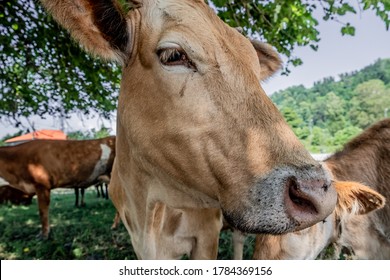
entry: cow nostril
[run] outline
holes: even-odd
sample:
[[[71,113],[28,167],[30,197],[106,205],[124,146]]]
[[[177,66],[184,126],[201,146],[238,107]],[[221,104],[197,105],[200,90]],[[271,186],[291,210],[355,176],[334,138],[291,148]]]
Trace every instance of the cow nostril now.
[[[290,177],[287,182],[287,186],[289,191],[289,196],[291,200],[294,204],[302,204],[302,202],[300,198],[299,197],[300,190],[298,184],[298,183],[295,177]]]
[[[298,192],[299,190],[299,184],[296,177],[294,176],[290,177],[289,176],[287,183],[288,187],[293,189]]]
[[[300,184],[296,178],[297,177],[291,176],[293,177],[288,178],[287,184],[288,192],[289,197],[293,204],[294,208],[295,208],[300,211],[308,213],[316,214],[317,213],[317,209],[316,208],[310,200],[310,199],[306,193],[302,191]]]

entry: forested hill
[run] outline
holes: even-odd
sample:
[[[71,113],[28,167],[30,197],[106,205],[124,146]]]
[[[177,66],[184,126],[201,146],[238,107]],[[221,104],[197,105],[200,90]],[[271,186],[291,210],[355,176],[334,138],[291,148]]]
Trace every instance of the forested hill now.
[[[285,118],[297,135],[311,152],[333,152],[351,138],[376,121],[390,115],[390,59],[379,59],[373,64],[354,72],[340,75],[338,79],[332,77],[326,78],[321,81],[314,83],[313,87],[307,89],[303,85],[290,87],[274,94],[270,97],[282,112]]]

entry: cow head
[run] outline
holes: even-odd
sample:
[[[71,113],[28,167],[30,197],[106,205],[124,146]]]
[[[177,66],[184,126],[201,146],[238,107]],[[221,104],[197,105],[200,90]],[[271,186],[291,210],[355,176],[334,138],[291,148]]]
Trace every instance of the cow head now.
[[[347,223],[353,217],[357,215],[363,215],[384,207],[385,199],[382,195],[368,187],[356,182],[350,182],[336,181],[334,185],[337,191],[338,199],[335,211],[323,221],[303,230],[276,236],[268,235],[257,235],[253,259],[315,259],[327,245],[333,242],[337,242],[342,238],[341,234],[347,234],[342,230],[343,224]]]
[[[46,7],[53,15],[88,51],[106,59],[118,61],[123,67],[122,81],[118,105],[117,130],[117,152],[112,185],[119,185],[127,197],[148,188],[172,188],[188,195],[202,207],[213,204],[221,207],[225,216],[232,225],[246,232],[258,232],[281,233],[307,227],[323,219],[333,211],[336,201],[336,193],[326,172],[306,151],[262,88],[260,82],[279,68],[280,60],[271,47],[258,42],[252,43],[237,31],[223,23],[202,0],[133,1],[134,8],[125,14],[114,0],[43,0]],[[174,207],[187,207],[179,200],[166,202]]]

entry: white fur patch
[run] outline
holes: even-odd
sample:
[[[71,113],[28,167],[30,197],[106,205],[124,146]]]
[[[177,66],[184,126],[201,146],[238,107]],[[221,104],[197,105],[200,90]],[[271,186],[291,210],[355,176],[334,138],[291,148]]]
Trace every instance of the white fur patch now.
[[[350,214],[355,215],[359,215],[359,214],[361,211],[361,207],[362,207],[356,199],[352,204],[351,206],[350,213]]]
[[[10,185],[10,183],[4,179],[5,178],[0,177],[0,187]]]
[[[33,184],[27,183],[24,181],[20,181],[18,185],[14,186],[14,187],[27,194],[35,194],[36,192],[35,186]]]
[[[92,173],[88,179],[88,181],[92,182],[93,181],[97,179],[97,177],[98,177],[103,174],[107,166],[108,161],[111,153],[111,148],[105,144],[100,144],[101,150],[102,152],[100,158],[96,164]]]

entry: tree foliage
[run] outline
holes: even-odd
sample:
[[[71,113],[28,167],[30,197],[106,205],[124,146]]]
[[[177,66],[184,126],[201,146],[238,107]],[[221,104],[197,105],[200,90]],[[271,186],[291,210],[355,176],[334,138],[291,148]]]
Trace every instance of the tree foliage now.
[[[1,2],[0,21],[0,115],[4,118],[12,119],[17,126],[22,117],[47,114],[53,117],[65,117],[77,111],[88,115],[91,110],[95,110],[107,118],[116,107],[116,103],[119,80],[119,69],[114,65],[102,62],[86,54],[78,45],[71,41],[70,36],[49,17],[37,1],[29,0],[9,0]]]
[[[34,115],[64,118],[75,112],[86,114],[96,111],[105,118],[109,118],[112,111],[116,109],[120,71],[115,65],[103,62],[86,54],[71,40],[69,35],[48,16],[37,0],[2,0],[0,5],[0,117],[18,126],[22,118]],[[299,0],[208,0],[209,3],[223,20],[233,27],[241,27],[245,33],[253,37],[258,37],[271,44],[282,54],[289,58],[284,70],[289,73],[289,65],[298,65],[302,63],[299,57],[294,56],[295,46],[310,46],[313,50],[317,50],[320,37],[317,27],[318,21],[313,14],[318,9],[325,20],[339,20],[346,14],[357,13],[356,8],[342,0],[323,0],[317,1]],[[364,10],[373,9],[388,29],[390,21],[390,1],[357,0],[358,8]],[[346,35],[353,35],[355,30],[349,23],[343,23],[340,31]]]
[[[111,129],[107,128],[108,127],[101,126],[99,130],[93,129],[90,130],[92,131],[82,131],[76,130],[78,131],[69,132],[67,135],[67,139],[77,140],[81,140],[96,139],[103,138],[109,136],[111,133]]]
[[[316,83],[310,89],[303,86],[294,86],[278,92],[270,97],[277,104],[287,121],[309,150],[316,152],[332,152],[339,148],[348,140],[376,121],[386,117],[390,117],[390,59],[381,59],[359,71],[340,75],[339,81],[332,77],[326,78]]]
[[[276,48],[278,52],[287,56],[288,60],[285,70],[286,74],[290,71],[288,67],[289,64],[296,66],[303,63],[299,57],[294,56],[294,50],[296,46],[309,46],[314,50],[318,49],[318,43],[320,39],[320,35],[317,28],[318,20],[314,15],[314,11],[319,11],[325,21],[331,20],[340,22],[340,30],[343,35],[355,35],[355,27],[349,22],[342,22],[342,17],[348,14],[357,14],[359,10],[371,10],[375,11],[376,15],[382,19],[387,29],[389,29],[390,21],[390,1],[366,0],[358,0],[353,6],[351,1],[335,0],[321,0],[317,1],[305,0],[275,0],[271,1],[251,0],[210,0],[216,7],[219,16],[230,25],[236,27],[242,27],[246,34],[253,36],[258,36]]]

